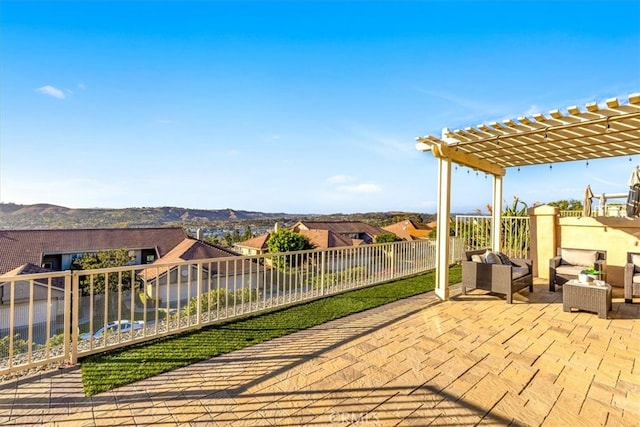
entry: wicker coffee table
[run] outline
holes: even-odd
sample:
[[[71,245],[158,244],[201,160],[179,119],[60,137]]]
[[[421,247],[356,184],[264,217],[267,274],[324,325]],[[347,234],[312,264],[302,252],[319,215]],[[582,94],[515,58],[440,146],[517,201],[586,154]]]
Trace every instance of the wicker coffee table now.
[[[563,285],[563,311],[568,312],[574,309],[596,312],[600,318],[607,318],[607,314],[611,309],[611,287],[608,283],[603,286],[597,286],[591,282],[591,284],[583,284],[576,280],[570,280]]]

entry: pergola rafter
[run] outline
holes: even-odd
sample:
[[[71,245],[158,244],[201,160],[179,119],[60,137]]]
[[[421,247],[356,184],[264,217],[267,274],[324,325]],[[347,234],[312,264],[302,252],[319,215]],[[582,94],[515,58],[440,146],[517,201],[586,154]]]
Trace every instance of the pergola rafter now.
[[[435,145],[446,145],[456,151],[474,156],[502,168],[583,160],[640,154],[640,94],[629,95],[629,103],[621,104],[616,97],[606,101],[606,107],[602,108],[596,103],[586,104],[584,112],[575,106],[567,108],[568,115],[553,109],[548,115],[536,114],[532,118],[524,117],[505,120],[501,123],[494,122],[452,131],[444,129],[441,138],[429,136],[417,138],[419,149],[425,151]]]
[[[616,98],[607,99],[602,107],[595,102],[588,103],[583,110],[576,106],[568,107],[566,114],[558,110],[551,110],[547,116],[541,114],[496,122],[451,131],[447,128],[443,129],[441,137],[430,136],[418,137],[416,147],[419,151],[430,151],[438,160],[438,225],[436,263],[436,294],[443,299],[448,299],[448,272],[451,162],[493,175],[493,206],[502,206],[502,180],[507,168],[575,161],[587,161],[595,159],[636,155],[640,154],[640,93],[630,94],[626,103],[622,103]],[[499,230],[501,209],[493,209],[492,230]],[[499,248],[499,233],[493,233],[493,248]]]

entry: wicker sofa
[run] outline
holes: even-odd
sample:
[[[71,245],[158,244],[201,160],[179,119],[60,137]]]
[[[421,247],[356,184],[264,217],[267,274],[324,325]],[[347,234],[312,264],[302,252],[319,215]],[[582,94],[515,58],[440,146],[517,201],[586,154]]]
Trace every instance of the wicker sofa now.
[[[591,267],[598,271],[606,272],[606,251],[590,249],[557,248],[557,256],[550,259],[549,266],[549,291],[555,292],[555,285],[562,285],[568,281],[574,279],[578,279],[579,274],[585,269]]]
[[[640,253],[627,252],[627,263],[625,264],[624,277],[624,293],[625,303],[632,303],[634,297],[640,297]]]
[[[489,292],[506,296],[507,303],[512,303],[514,293],[526,288],[533,292],[532,260],[528,259],[509,259],[502,255],[498,257],[496,253],[488,249],[466,251],[466,260],[462,260],[462,294],[466,294],[468,289],[481,289]]]

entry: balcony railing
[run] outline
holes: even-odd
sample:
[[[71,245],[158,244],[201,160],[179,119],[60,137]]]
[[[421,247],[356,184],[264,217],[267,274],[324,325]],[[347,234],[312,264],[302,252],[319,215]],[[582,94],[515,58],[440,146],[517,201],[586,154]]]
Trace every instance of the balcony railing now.
[[[455,219],[455,224],[454,229],[456,238],[460,239],[464,245],[464,250],[471,250],[487,248],[492,248],[492,219],[490,216],[474,215],[457,215]],[[530,254],[530,224],[529,217],[503,216],[501,226],[501,247],[497,249],[512,258],[529,258]]]
[[[225,320],[312,300],[330,295],[424,273],[435,268],[435,243],[432,239],[352,247],[250,256],[220,258],[167,264],[137,265],[116,268],[3,277],[0,284],[0,365],[0,375],[57,362],[76,363],[79,357],[191,330]],[[464,246],[459,239],[452,239],[449,263],[461,260]]]

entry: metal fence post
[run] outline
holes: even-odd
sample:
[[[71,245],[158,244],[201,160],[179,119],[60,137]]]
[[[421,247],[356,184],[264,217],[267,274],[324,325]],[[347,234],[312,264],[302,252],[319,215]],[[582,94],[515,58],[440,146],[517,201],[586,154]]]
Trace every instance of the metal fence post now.
[[[326,251],[322,251],[321,256],[321,260],[320,281],[320,295],[324,295],[325,274],[326,268]]]
[[[202,261],[197,264],[198,268],[197,273],[197,298],[198,303],[196,313],[197,311],[197,319],[196,324],[200,327],[202,323],[202,301],[203,295],[202,288],[203,270]]]
[[[79,323],[79,317],[80,303],[81,299],[79,293],[79,276],[76,272],[67,271],[65,274],[65,311],[64,315],[65,333],[65,353],[68,349],[68,343],[71,342],[71,348],[69,353],[67,353],[67,357],[71,364],[76,364],[78,360]],[[68,332],[71,336],[69,342]]]

